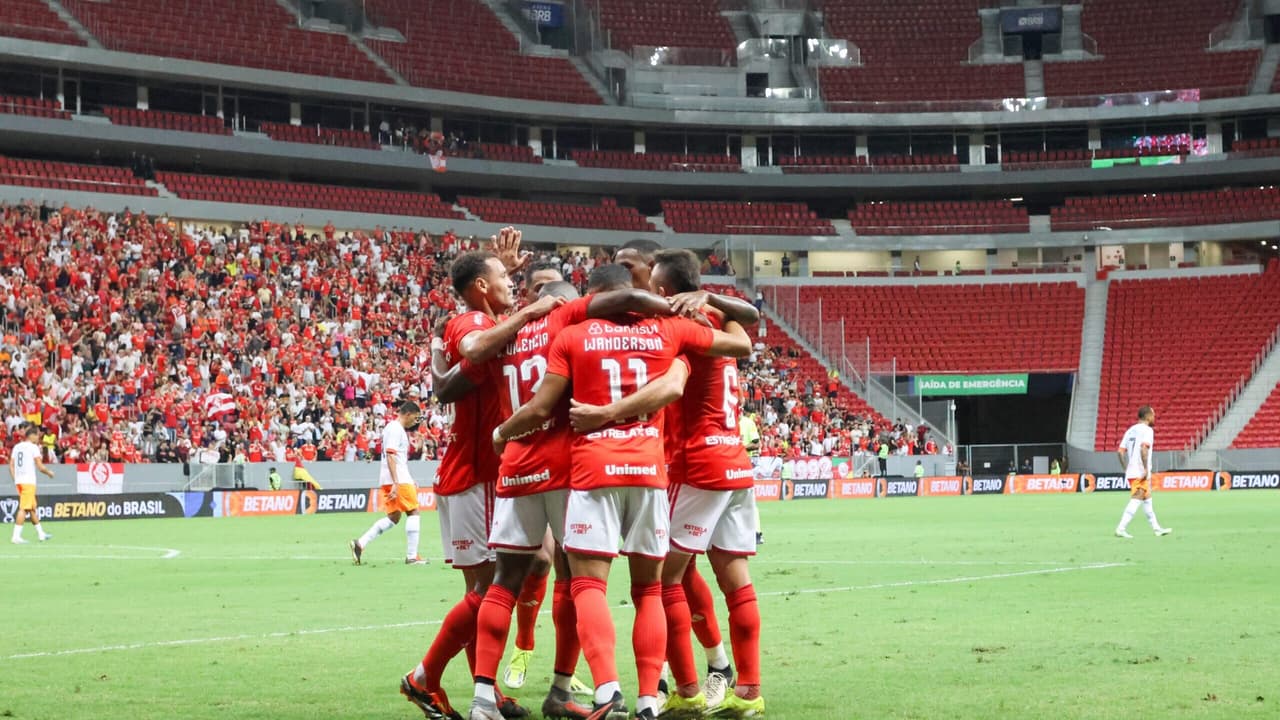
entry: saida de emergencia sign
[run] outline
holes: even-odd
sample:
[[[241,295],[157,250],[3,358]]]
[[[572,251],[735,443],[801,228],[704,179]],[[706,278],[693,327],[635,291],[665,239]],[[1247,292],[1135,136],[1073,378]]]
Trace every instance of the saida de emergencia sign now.
[[[1028,393],[1028,373],[1015,374],[976,375],[918,375],[913,377],[915,394],[923,396],[1015,395]]]

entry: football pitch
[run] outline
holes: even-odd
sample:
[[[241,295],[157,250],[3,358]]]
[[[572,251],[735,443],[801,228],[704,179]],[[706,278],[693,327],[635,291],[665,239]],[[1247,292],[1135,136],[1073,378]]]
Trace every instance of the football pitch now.
[[[928,498],[772,503],[761,506],[767,539],[752,569],[763,619],[763,688],[770,718],[1280,718],[1280,691],[1275,670],[1280,657],[1280,492],[1162,494],[1155,502],[1160,518],[1175,534],[1156,539],[1139,513],[1128,542],[1110,536],[1127,497],[1121,494]],[[365,530],[374,515],[49,523],[51,543],[0,547],[0,718],[421,718],[397,693],[398,678],[418,660],[460,590],[461,576],[441,563],[434,513],[423,521],[425,568],[402,565],[403,531],[398,528],[369,546],[364,567],[352,566],[345,543]],[[623,567],[617,568],[609,591],[619,629],[619,665],[630,705],[636,692],[629,645],[631,618]],[[528,685],[515,695],[536,712],[549,681],[553,646],[550,614],[543,612]],[[461,656],[446,675],[446,688],[461,711],[469,704],[470,686]]]

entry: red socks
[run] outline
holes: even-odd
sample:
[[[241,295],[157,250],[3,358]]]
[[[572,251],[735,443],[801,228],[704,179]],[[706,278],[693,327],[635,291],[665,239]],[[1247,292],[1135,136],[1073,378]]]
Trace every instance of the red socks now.
[[[656,696],[663,662],[667,649],[667,620],[663,605],[664,598],[662,584],[656,582],[633,587],[631,592],[636,612],[632,637],[640,696]]]
[[[691,614],[692,629],[702,647],[711,648],[718,645],[723,641],[715,614],[714,601],[710,587],[698,571],[694,563],[691,560],[682,580],[685,594]]]
[[[576,577],[571,580],[571,589],[577,616],[577,628],[582,650],[590,667],[593,683],[596,687],[618,680],[616,665],[616,638],[612,619],[605,594],[607,586],[604,580],[585,577]]]
[[[729,624],[733,658],[737,665],[738,681],[739,688],[756,686],[760,685],[760,618],[756,594],[753,585],[747,585],[728,594],[725,599],[729,610]]]
[[[526,578],[521,590],[516,606],[517,630],[515,645],[520,650],[532,651],[535,646],[535,633],[537,617],[546,595],[547,583],[547,575],[531,575]]]
[[[494,680],[504,652],[510,628],[513,609],[516,603],[516,597],[505,587],[494,584],[487,591],[479,610],[476,627],[476,660],[473,672],[473,677]]]
[[[581,649],[578,638],[576,609],[571,591],[571,582],[562,580],[554,582],[552,615],[555,628],[556,648],[553,669],[558,674],[569,676],[574,674]]]
[[[691,623],[690,610],[682,584],[662,586],[662,597],[666,618],[667,630],[666,658],[678,688],[682,690],[690,685],[697,686],[698,674],[690,641]]]
[[[476,618],[482,602],[481,596],[473,591],[467,593],[461,601],[453,607],[445,617],[439,631],[421,663],[424,675],[421,689],[428,692],[439,691],[441,677],[449,661],[465,648],[474,644],[476,632]]]

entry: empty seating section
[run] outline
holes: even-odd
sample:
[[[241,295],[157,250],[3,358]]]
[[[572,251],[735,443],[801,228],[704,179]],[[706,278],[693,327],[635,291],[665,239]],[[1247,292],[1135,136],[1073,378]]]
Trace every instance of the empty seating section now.
[[[872,235],[906,235],[1029,232],[1029,218],[1025,207],[1017,206],[1006,200],[994,201],[883,202],[862,204],[849,212],[849,218],[854,230],[861,234]]]
[[[290,124],[265,122],[260,125],[260,130],[274,140],[289,142],[341,146],[362,149],[379,150],[379,146],[372,138],[369,133],[357,130],[328,128],[311,125],[294,126]]]
[[[829,221],[820,218],[803,203],[788,203],[708,202],[663,200],[664,222],[677,232],[716,234],[818,235],[835,235],[836,231]]]
[[[1280,446],[1280,385],[1277,385],[1259,410],[1237,437],[1231,446],[1235,448],[1271,448]]]
[[[361,188],[281,181],[249,179],[168,172],[159,172],[157,179],[168,189],[182,198],[195,200],[386,214],[407,216],[463,219],[464,216],[434,194]]]
[[[642,46],[735,49],[737,42],[728,22],[720,13],[720,0],[647,0],[643,3],[632,0],[593,0],[602,25],[609,31],[612,47],[624,50]]]
[[[56,15],[43,0],[4,0],[0,5],[0,36],[5,36],[38,41],[74,45],[85,45],[84,41]]]
[[[1228,94],[1245,94],[1258,59],[1258,51],[1254,49],[1225,52],[1205,50],[1209,36],[1219,25],[1232,21],[1241,6],[1240,0],[1172,0],[1156,3],[1145,0],[1083,0],[1082,30],[1096,41],[1100,59],[1080,62],[1044,62],[1045,89],[1050,96],[1097,95],[1162,90],[1200,89],[1200,97]]]
[[[183,59],[364,81],[387,83],[392,81],[342,34],[307,31],[298,27],[294,16],[275,0],[221,0],[217,2],[158,2],[154,0],[64,0],[63,5],[91,30],[108,49]]]
[[[726,155],[708,154],[646,153],[637,153],[621,151],[573,150],[570,157],[580,166],[640,170],[663,171],[728,172],[741,172],[740,159]]]
[[[851,41],[860,48],[863,67],[820,69],[822,91],[827,101],[850,101],[881,102],[883,111],[895,111],[895,103],[922,101],[945,101],[1023,97],[1025,93],[1022,64],[968,65],[969,46],[983,34],[977,4],[971,0],[928,0],[908,3],[897,0],[826,0],[823,5],[827,36]]]
[[[52,119],[70,119],[70,113],[61,109],[55,100],[23,96],[16,96],[0,95],[0,113],[13,114]]]
[[[1238,153],[1251,156],[1266,156],[1280,154],[1280,138],[1265,138],[1261,139],[1243,140],[1234,143],[1231,150],[1232,153]]]
[[[640,232],[654,232],[655,228],[634,208],[618,206],[613,198],[603,198],[600,205],[585,205],[474,197],[460,197],[458,202],[483,220],[493,222]]]
[[[869,171],[868,156],[843,156],[814,156],[784,157],[776,160],[777,165],[781,167],[784,174],[818,174],[864,172]]]
[[[1157,412],[1156,450],[1181,450],[1192,440],[1237,386],[1251,374],[1253,362],[1280,322],[1280,271],[1251,275],[1115,281],[1109,291],[1096,446],[1098,450],[1114,450],[1125,429],[1135,421],[1138,406],[1150,404]]]
[[[1051,208],[1051,224],[1054,231],[1090,230],[1100,226],[1124,228],[1183,226],[1259,221],[1280,218],[1280,189],[1271,186],[1263,188],[1229,189],[1217,191],[1204,191],[1078,198],[1068,198],[1065,206]]]
[[[89,192],[97,192],[145,196],[157,196],[157,191],[147,186],[143,180],[135,177],[125,168],[117,167],[9,158],[0,156],[0,184]]]
[[[1070,168],[1090,168],[1093,155],[1090,150],[1055,150],[1039,152],[1027,152],[1011,151],[1002,153],[1001,161],[1002,169],[1011,170],[1061,169]]]
[[[499,143],[472,142],[457,150],[445,152],[448,156],[490,160],[502,162],[514,162],[532,164],[542,164],[542,158],[536,155],[531,147],[524,145],[515,145]]]
[[[540,57],[521,55],[518,40],[498,20],[492,11],[479,0],[366,0],[366,12],[375,23],[397,29],[406,37],[406,43],[369,39],[364,42],[415,86],[488,95],[583,104],[601,104],[600,98],[568,59],[560,57]]]
[[[233,131],[218,117],[161,111],[109,106],[103,108],[104,113],[113,124],[209,134],[231,135]]]
[[[1069,372],[1077,370],[1084,310],[1084,289],[1075,283],[993,283],[980,285],[917,285],[801,286],[798,293],[802,309],[798,331],[811,340],[818,339],[821,324],[825,338],[839,333],[840,319],[844,320],[846,342],[861,349],[870,338],[871,362],[875,367],[888,367],[896,359],[899,374],[938,372]],[[788,287],[779,292],[779,299],[791,293]],[[820,298],[822,302],[821,318],[816,308]]]

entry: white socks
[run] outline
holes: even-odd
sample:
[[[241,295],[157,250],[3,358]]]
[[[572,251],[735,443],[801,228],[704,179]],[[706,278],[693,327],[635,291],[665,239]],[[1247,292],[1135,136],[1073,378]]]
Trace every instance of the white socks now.
[[[48,537],[45,532],[44,532],[40,523],[34,523],[34,528],[36,529],[38,538],[42,539],[42,540]]]
[[[1154,511],[1151,498],[1149,498],[1142,502],[1143,509],[1151,527],[1154,530],[1159,530],[1160,526]]]
[[[552,686],[567,692],[571,690],[572,684],[572,676],[555,673],[553,676]]]
[[[730,663],[727,657],[723,641],[712,648],[704,648],[708,665],[711,669],[723,670],[729,667]]]
[[[595,695],[594,699],[596,704],[603,704],[612,700],[615,693],[621,693],[621,687],[619,681],[611,681],[599,686],[595,689]]]
[[[647,708],[652,712],[655,718],[659,711],[657,703],[657,698],[654,696],[639,696],[638,698],[636,712],[637,716]]]
[[[22,539],[21,538],[22,525],[15,525],[13,529],[12,538],[14,541]]]
[[[407,542],[407,552],[406,557],[409,559],[416,559],[418,554],[420,527],[420,516],[416,515],[412,515],[406,518],[405,527]]]
[[[481,700],[496,704],[496,696],[494,684],[476,682],[474,697]]]
[[[359,538],[358,543],[362,549],[368,545],[372,540],[391,529],[396,525],[388,518],[384,516],[378,520]]]
[[[1125,530],[1140,506],[1143,502],[1136,499],[1130,499],[1125,509],[1117,529],[1122,531]],[[1147,500],[1148,506],[1150,501]]]

